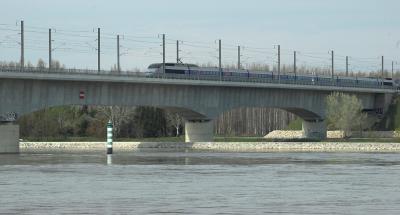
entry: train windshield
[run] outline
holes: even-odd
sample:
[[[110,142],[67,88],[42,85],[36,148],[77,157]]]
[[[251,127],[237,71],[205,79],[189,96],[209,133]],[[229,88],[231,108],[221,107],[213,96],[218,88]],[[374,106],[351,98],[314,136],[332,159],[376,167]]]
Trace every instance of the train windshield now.
[[[156,69],[161,68],[162,64],[158,63],[154,64],[152,64],[147,68],[150,69]]]

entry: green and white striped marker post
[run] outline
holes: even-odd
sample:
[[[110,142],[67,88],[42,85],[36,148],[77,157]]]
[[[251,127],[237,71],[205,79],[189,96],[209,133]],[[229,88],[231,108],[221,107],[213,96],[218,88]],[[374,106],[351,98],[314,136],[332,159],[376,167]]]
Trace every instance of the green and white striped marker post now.
[[[107,124],[107,155],[111,155],[113,152],[113,148],[112,150],[113,144],[113,132],[112,134],[113,130],[113,126],[111,120],[109,120],[109,122]]]

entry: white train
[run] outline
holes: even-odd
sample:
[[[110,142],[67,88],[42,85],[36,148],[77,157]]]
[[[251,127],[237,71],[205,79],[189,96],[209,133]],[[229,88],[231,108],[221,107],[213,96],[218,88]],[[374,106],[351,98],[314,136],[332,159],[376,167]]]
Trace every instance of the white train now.
[[[282,83],[289,82],[316,85],[327,85],[348,86],[371,87],[381,87],[390,88],[394,87],[398,90],[400,85],[399,79],[395,81],[390,78],[382,79],[374,77],[346,77],[336,76],[332,82],[332,76],[308,75],[282,74],[278,77],[277,73],[271,72],[263,72],[246,70],[230,69],[223,69],[220,72],[219,68],[211,67],[200,67],[194,64],[165,63],[165,74],[188,76],[189,77],[196,77],[200,79],[211,80],[218,80],[222,77],[226,80],[265,82],[269,82],[279,79]],[[161,63],[150,64],[146,73],[146,76],[157,76],[163,73],[163,64]]]

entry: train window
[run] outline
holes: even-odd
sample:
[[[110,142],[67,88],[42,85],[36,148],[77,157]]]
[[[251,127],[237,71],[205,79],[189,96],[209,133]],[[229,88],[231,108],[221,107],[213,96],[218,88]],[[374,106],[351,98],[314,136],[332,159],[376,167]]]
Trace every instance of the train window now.
[[[181,74],[185,74],[185,70],[178,70],[170,69],[166,69],[165,71],[166,73]]]

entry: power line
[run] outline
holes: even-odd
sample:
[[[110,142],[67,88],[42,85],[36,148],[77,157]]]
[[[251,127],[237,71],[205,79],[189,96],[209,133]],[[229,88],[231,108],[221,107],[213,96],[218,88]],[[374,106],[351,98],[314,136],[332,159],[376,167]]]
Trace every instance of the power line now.
[[[53,28],[52,37],[53,46],[49,50],[57,50],[57,52],[82,52],[90,54],[95,52],[97,43],[95,30],[70,30]],[[120,39],[124,41],[124,45],[119,47],[124,52],[137,55],[142,54],[147,56],[154,55],[159,55],[162,44],[159,37],[154,36],[134,35],[127,35],[121,34]],[[280,49],[280,55],[276,55],[276,48],[260,47],[256,47],[241,45],[241,62],[246,62],[253,61],[266,63],[266,61],[272,60],[272,64],[279,63],[281,55],[286,56],[292,56],[292,52],[287,49]],[[183,51],[179,53],[181,57],[190,59],[195,58],[213,59],[218,58],[218,46],[217,41],[212,42],[179,40],[182,47],[188,47]],[[33,26],[25,26],[24,33],[24,48],[29,50],[42,51],[48,48],[46,39],[48,28]],[[18,24],[14,25],[0,23],[0,32],[16,33],[7,35],[0,35],[0,48],[17,48],[22,46],[22,42],[18,42],[18,35],[22,36],[18,28],[23,26]],[[329,53],[319,52],[300,51],[297,51],[299,62],[317,63],[324,65],[329,65]],[[364,68],[370,68],[371,63],[375,68],[375,65],[387,66],[389,61],[380,63],[379,57],[362,58],[360,57],[348,57],[351,61],[351,68],[358,66]],[[115,46],[115,39],[116,35],[105,31],[102,35],[101,51],[98,51],[99,54],[109,54],[117,49]],[[237,58],[237,45],[228,44],[224,43],[220,50],[224,52],[224,56],[220,61],[229,61]],[[175,45],[176,40],[170,39],[165,39],[164,45],[168,47],[167,52],[171,45]],[[341,61],[348,58],[343,55],[335,55],[336,61]],[[342,63],[336,63],[338,68],[341,68]],[[332,66],[337,66],[333,63]]]

